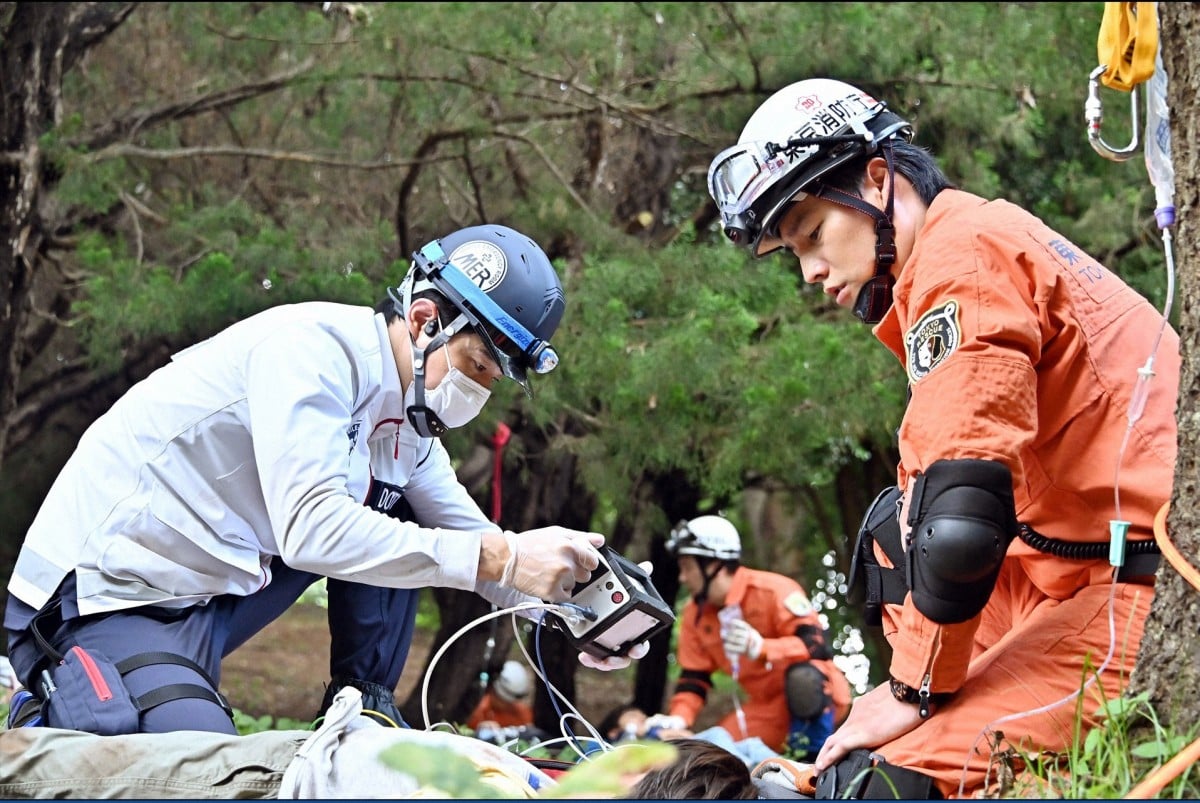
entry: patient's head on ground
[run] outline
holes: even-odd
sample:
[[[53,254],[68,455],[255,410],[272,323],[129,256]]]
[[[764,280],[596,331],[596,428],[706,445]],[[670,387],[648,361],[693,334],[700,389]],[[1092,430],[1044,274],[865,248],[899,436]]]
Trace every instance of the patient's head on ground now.
[[[710,742],[691,738],[681,738],[668,740],[679,751],[676,760],[668,766],[648,772],[629,791],[625,797],[633,799],[703,799],[726,800],[757,799],[757,791],[746,765],[738,756]]]

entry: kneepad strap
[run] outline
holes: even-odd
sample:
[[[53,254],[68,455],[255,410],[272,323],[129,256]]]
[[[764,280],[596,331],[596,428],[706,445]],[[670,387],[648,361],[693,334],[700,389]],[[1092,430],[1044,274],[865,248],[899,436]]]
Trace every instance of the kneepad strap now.
[[[911,529],[907,552],[908,584],[916,609],[938,624],[953,624],[969,620],[982,610],[991,594],[1008,547],[1018,530],[1012,487],[1012,476],[1007,466],[995,461],[975,459],[938,460],[916,479],[910,504],[908,521]]]
[[[852,554],[848,582],[850,602],[864,604],[864,622],[870,626],[880,626],[882,622],[882,607],[884,603],[902,604],[908,591],[905,567],[906,557],[899,527],[899,504],[903,493],[895,486],[890,486],[879,493],[868,509],[860,526]],[[873,550],[877,543],[893,564],[893,568],[884,567],[879,562]]]

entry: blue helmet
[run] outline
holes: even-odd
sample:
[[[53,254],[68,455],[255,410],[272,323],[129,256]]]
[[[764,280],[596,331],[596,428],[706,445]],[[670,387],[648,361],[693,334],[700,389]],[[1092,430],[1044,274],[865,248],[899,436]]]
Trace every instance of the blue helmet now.
[[[406,310],[412,295],[431,288],[439,293],[460,313],[440,334],[446,338],[469,327],[481,337],[505,376],[515,380],[529,393],[528,372],[545,374],[558,365],[558,355],[549,341],[561,322],[565,307],[565,295],[555,269],[542,249],[529,237],[504,225],[488,224],[464,228],[429,243],[413,254],[413,263],[405,280],[402,310]]]

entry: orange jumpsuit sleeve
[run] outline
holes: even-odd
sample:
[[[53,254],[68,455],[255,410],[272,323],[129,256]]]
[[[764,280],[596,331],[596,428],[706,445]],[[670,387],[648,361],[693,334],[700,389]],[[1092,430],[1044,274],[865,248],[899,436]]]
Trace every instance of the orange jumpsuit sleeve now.
[[[690,599],[683,610],[677,649],[677,657],[680,669],[680,676],[668,706],[668,714],[682,717],[689,728],[693,725],[706,703],[708,694],[712,686],[711,674],[720,667],[712,653],[713,645],[704,638],[701,629],[696,625],[698,608]]]
[[[759,572],[754,575],[756,586],[748,589],[743,605],[746,620],[752,624],[766,620],[771,622],[770,628],[759,626],[760,634],[764,637],[762,650],[758,660],[783,667],[813,659],[827,659],[832,657],[824,640],[824,629],[817,613],[799,584],[787,576],[771,573]],[[810,644],[819,653],[814,656]]]

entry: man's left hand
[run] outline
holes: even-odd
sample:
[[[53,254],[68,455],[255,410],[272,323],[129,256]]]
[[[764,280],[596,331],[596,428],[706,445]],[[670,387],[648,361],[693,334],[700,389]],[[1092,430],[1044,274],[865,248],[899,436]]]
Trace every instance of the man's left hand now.
[[[849,714],[841,726],[826,739],[815,760],[815,768],[820,772],[835,764],[856,748],[875,748],[911,731],[922,722],[917,705],[895,700],[886,682],[854,700]]]
[[[609,671],[628,667],[632,661],[642,658],[649,652],[649,641],[644,641],[631,648],[625,656],[610,656],[600,659],[589,653],[579,652],[579,662],[585,666],[603,671]]]
[[[763,637],[751,626],[742,619],[731,622],[722,635],[725,652],[730,656],[739,655],[746,655],[752,660],[756,660],[761,653],[763,645]]]

